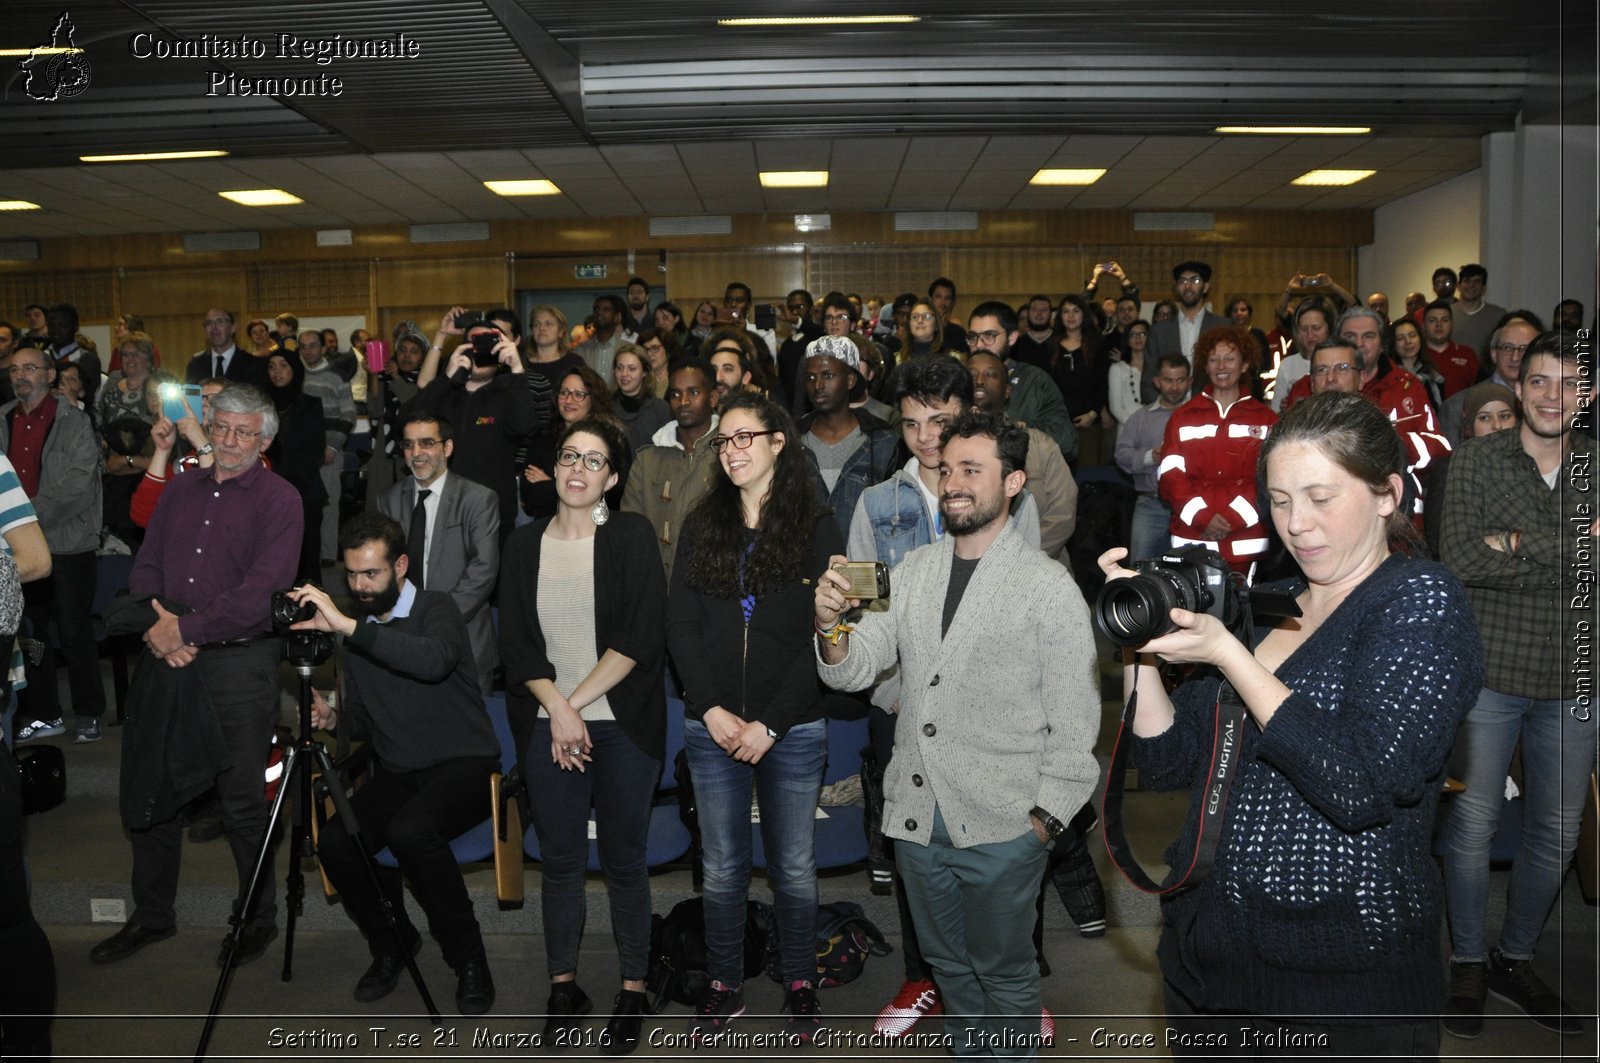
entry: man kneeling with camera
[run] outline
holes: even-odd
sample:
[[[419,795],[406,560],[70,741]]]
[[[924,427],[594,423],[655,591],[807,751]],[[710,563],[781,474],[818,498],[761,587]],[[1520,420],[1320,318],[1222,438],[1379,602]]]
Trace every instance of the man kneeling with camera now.
[[[498,742],[482,701],[464,621],[447,593],[417,589],[406,580],[405,533],[394,519],[371,511],[351,519],[338,538],[350,590],[366,617],[361,621],[342,614],[325,591],[310,584],[294,589],[289,596],[316,614],[292,625],[293,629],[334,632],[344,637],[346,647],[344,700],[334,710],[318,691],[313,698],[312,724],[369,742],[379,769],[351,799],[366,842],[373,852],[390,847],[400,869],[377,867],[383,892],[393,909],[405,947],[414,956],[422,939],[405,914],[401,880],[407,877],[447,961],[458,974],[457,1007],[466,1016],[490,1010],[496,995],[473,905],[448,842],[487,817],[490,775],[500,767]],[[322,827],[318,846],[320,863],[367,939],[374,960],[353,991],[357,1001],[374,1002],[393,991],[405,966],[406,953],[386,924],[355,843],[337,817]]]

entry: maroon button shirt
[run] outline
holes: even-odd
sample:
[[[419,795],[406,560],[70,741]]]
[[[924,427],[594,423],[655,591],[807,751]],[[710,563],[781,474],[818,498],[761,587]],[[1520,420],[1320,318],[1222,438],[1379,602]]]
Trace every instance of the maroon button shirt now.
[[[296,489],[258,461],[241,474],[219,483],[214,476],[215,468],[174,477],[160,497],[129,579],[130,592],[138,596],[155,594],[180,602],[194,610],[178,620],[185,644],[196,645],[264,634],[271,630],[270,603],[272,593],[294,585],[303,530],[302,506]]]
[[[38,495],[40,483],[42,448],[55,419],[57,405],[54,396],[48,396],[30,415],[20,402],[11,412],[9,456],[25,491],[31,500]]]

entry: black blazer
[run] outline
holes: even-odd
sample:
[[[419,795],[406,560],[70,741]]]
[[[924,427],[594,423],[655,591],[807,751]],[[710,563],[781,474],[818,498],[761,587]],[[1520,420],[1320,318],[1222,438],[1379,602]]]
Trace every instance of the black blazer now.
[[[268,384],[265,358],[257,358],[242,348],[237,347],[225,371],[224,380],[249,384],[264,390]],[[193,356],[186,367],[185,382],[193,384],[214,377],[214,354],[208,349]]]
[[[610,648],[636,661],[634,669],[607,693],[608,702],[622,731],[642,751],[659,760],[665,754],[666,704],[664,685],[667,585],[654,529],[642,514],[613,511],[609,521],[597,529],[594,542],[595,620],[597,657]],[[542,539],[550,518],[516,528],[503,547],[500,581],[500,657],[504,663],[508,713],[520,749],[525,749],[540,707],[525,685],[533,679],[555,679],[555,671],[547,656],[545,636],[539,624],[537,595]]]

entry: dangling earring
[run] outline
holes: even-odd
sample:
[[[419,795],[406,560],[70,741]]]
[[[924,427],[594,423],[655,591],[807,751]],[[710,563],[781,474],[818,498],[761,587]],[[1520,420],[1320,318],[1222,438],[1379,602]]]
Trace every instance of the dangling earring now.
[[[610,514],[604,496],[595,503],[592,508],[590,514],[592,522],[597,526],[603,526],[609,520]]]

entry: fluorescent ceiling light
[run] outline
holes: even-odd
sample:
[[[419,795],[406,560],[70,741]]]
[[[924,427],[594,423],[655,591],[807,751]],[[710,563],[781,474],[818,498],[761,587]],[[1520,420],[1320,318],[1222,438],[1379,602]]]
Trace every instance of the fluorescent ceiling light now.
[[[724,27],[816,26],[847,25],[902,24],[921,22],[921,17],[913,15],[862,15],[858,16],[789,16],[721,18],[715,24]]]
[[[229,155],[228,150],[201,150],[99,155],[80,155],[80,162],[92,163],[144,162],[225,157]]]
[[[830,173],[824,169],[819,171],[761,171],[758,176],[762,186],[768,188],[804,188],[827,187]]]
[[[1079,186],[1093,184],[1105,174],[1105,168],[1041,168],[1028,182],[1033,185]]]
[[[301,204],[303,200],[281,189],[251,189],[247,190],[224,191],[218,193],[221,197],[244,206],[258,207]]]
[[[1372,176],[1376,171],[1369,169],[1315,169],[1295,179],[1291,183],[1297,186],[1345,186],[1353,184]]]
[[[484,181],[483,184],[491,191],[503,196],[523,196],[556,195],[561,194],[559,188],[551,181],[544,179],[522,179],[518,180],[500,180]]]
[[[26,200],[0,200],[0,211],[17,211],[36,210],[41,209],[40,205]]]
[[[1297,135],[1361,135],[1370,133],[1372,128],[1364,126],[1217,126],[1214,131],[1219,134]]]

